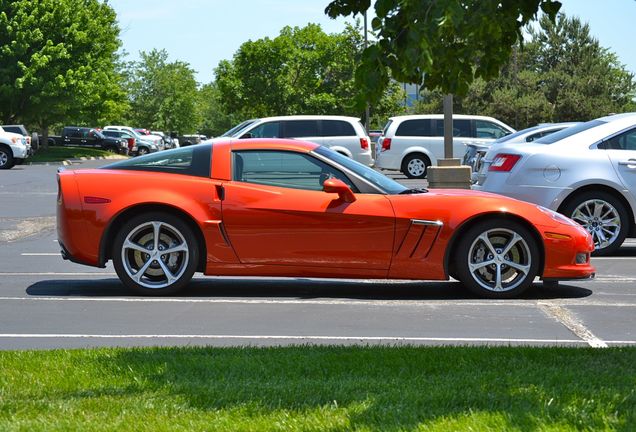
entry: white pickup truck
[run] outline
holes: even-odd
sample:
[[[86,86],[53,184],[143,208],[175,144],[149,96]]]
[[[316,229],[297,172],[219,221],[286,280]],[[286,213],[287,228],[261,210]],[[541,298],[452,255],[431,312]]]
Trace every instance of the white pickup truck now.
[[[4,131],[0,126],[0,169],[9,169],[18,164],[22,164],[26,158],[31,154],[30,145],[26,137],[19,134]]]

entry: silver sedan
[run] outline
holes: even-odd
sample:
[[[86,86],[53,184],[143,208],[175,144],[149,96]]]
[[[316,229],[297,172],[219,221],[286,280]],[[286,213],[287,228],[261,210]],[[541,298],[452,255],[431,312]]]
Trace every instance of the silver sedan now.
[[[484,156],[474,189],[502,194],[541,205],[564,214],[584,226],[593,236],[596,247],[595,255],[605,255],[616,251],[627,237],[636,237],[636,112],[604,117],[568,128],[522,146],[502,144],[494,145]]]

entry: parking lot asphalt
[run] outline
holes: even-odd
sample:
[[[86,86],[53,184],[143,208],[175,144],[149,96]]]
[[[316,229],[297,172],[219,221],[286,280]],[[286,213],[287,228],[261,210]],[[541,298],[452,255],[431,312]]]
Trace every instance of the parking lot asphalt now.
[[[614,257],[593,258],[598,277],[591,281],[562,283],[555,289],[545,289],[539,282],[520,300],[483,300],[473,297],[457,282],[267,278],[196,277],[186,292],[177,297],[149,298],[131,295],[118,280],[111,265],[104,269],[81,266],[61,259],[55,235],[56,165],[19,166],[9,171],[0,171],[0,349],[40,349],[101,346],[209,345],[215,346],[313,344],[519,345],[608,346],[636,344],[636,241],[628,241]],[[390,173],[391,177],[412,187],[425,186],[421,181],[407,180],[398,173]],[[107,161],[86,161],[81,168],[103,165]]]

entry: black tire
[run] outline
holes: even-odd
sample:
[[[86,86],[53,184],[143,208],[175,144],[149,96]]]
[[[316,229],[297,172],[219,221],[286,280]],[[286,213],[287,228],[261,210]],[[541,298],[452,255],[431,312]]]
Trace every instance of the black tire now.
[[[626,238],[630,228],[630,222],[627,210],[621,201],[609,193],[602,191],[588,191],[577,194],[571,198],[569,198],[559,211],[566,216],[574,220],[586,228],[593,235],[595,246],[594,256],[603,256],[612,254],[618,250]],[[585,207],[594,213],[592,206],[600,205],[601,211],[601,216],[611,212],[614,216],[597,220],[585,218]],[[608,237],[610,233],[614,233],[606,243],[602,240],[603,236]],[[617,218],[619,227],[612,226]]]
[[[164,212],[148,212],[134,217],[125,223],[117,233],[113,244],[112,255],[115,269],[120,279],[124,285],[140,294],[155,296],[175,294],[185,288],[194,275],[199,259],[199,253],[197,239],[191,227],[179,217]],[[155,224],[159,227],[159,242],[155,247]],[[174,248],[180,249],[171,253],[162,255],[162,251]],[[137,279],[133,278],[143,270],[143,272]],[[136,246],[132,247],[127,240],[131,242]]]
[[[115,146],[108,146],[105,150],[111,153],[117,154],[119,149]]]
[[[138,155],[141,156],[145,155],[149,153],[149,149],[146,147],[138,147]]]
[[[471,291],[481,297],[492,298],[512,298],[518,296],[530,287],[539,271],[540,249],[533,235],[525,226],[518,222],[510,220],[498,218],[479,223],[468,230],[462,237],[455,250],[454,257],[458,279]],[[484,233],[493,249],[491,251],[483,239]],[[482,265],[487,262],[491,264]]]
[[[11,149],[5,146],[0,146],[0,169],[11,169],[15,165],[15,161]]]
[[[427,168],[431,165],[430,161],[426,155],[419,153],[413,153],[404,158],[402,162],[401,170],[403,174],[412,179],[421,179],[426,178],[427,174]]]

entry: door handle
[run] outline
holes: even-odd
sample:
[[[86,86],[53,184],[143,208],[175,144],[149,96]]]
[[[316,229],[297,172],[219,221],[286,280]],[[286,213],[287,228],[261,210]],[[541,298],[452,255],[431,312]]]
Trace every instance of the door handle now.
[[[618,164],[619,165],[623,166],[634,167],[636,168],[636,159],[630,159],[626,161],[619,161]]]

